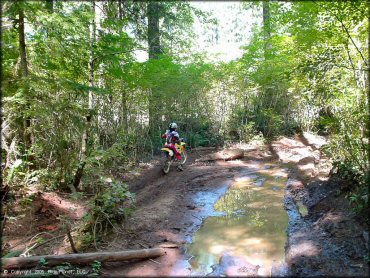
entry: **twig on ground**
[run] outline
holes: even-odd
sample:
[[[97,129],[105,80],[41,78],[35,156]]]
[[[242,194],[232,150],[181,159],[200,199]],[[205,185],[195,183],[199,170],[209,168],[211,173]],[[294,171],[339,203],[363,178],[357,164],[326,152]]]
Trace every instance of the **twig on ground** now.
[[[73,238],[72,238],[70,230],[67,230],[67,234],[72,250],[74,253],[78,253],[78,252],[73,241]]]
[[[23,253],[18,256],[21,257],[27,257],[28,252],[32,250],[33,248],[34,250],[34,248],[37,244],[36,242],[35,244],[27,249],[23,252],[21,252]]]
[[[28,244],[30,244],[31,241],[36,237],[42,234],[47,234],[51,236],[53,235],[47,232],[41,232],[35,235],[36,236],[31,237]]]
[[[27,255],[30,251],[40,247],[52,241],[65,236],[64,234],[59,236],[58,236],[45,241],[46,242],[43,242],[39,244],[35,243],[34,245],[22,252],[22,255],[21,253],[20,257]]]
[[[33,249],[35,249],[52,241],[65,236],[64,234],[62,235],[60,235],[58,236],[45,241],[46,242],[43,242],[34,247]]]
[[[139,245],[147,249],[149,248],[149,247],[139,242],[138,243]]]
[[[203,219],[198,217],[193,214],[191,214],[191,215],[201,221],[203,221]]]
[[[162,264],[152,259],[148,259],[151,261],[157,264]]]

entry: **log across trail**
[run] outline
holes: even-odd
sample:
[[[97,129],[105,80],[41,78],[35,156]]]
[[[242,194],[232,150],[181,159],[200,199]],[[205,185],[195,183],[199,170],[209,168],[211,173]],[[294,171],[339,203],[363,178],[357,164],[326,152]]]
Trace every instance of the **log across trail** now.
[[[67,262],[73,264],[80,264],[84,265],[92,263],[93,261],[108,262],[112,262],[129,260],[136,259],[152,258],[164,255],[167,252],[162,248],[153,248],[151,249],[131,250],[115,252],[102,252],[90,253],[76,254],[54,255],[24,257],[5,258],[1,260],[2,268],[5,269],[11,269],[32,267],[37,266],[40,262],[40,260],[45,260],[48,266],[53,266],[62,264]]]
[[[198,159],[196,159],[196,162],[202,162],[211,161],[222,160],[227,161],[231,160],[240,159],[244,157],[244,150],[242,149],[226,149],[228,150],[223,150],[216,153],[212,153]]]

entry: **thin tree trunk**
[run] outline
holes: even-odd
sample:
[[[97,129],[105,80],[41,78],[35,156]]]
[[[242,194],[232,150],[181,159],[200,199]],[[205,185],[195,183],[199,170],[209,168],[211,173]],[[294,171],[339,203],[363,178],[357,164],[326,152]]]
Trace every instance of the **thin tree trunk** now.
[[[30,105],[29,86],[27,80],[29,74],[27,56],[26,52],[25,33],[25,28],[24,17],[25,19],[22,3],[21,1],[19,8],[19,14],[18,12],[19,19],[19,24],[18,28],[19,36],[19,43],[21,70],[21,74],[24,84],[25,89],[26,111],[30,109]],[[31,116],[26,116],[24,120],[24,141],[26,149],[26,153],[32,146],[32,136],[30,128],[31,128]],[[29,156],[28,159],[33,161],[33,156]]]
[[[121,100],[121,123],[120,123],[123,128],[123,129],[126,133],[128,130],[128,122],[127,115],[128,111],[127,104],[127,93],[125,88],[122,89]]]
[[[86,159],[88,151],[89,134],[92,118],[93,110],[95,105],[93,92],[91,88],[94,87],[94,53],[93,49],[95,42],[96,37],[95,36],[96,31],[95,18],[95,1],[92,2],[92,7],[94,15],[92,22],[90,26],[90,60],[88,65],[89,67],[89,85],[90,87],[88,99],[88,109],[87,114],[85,118],[85,126],[82,138],[82,141],[80,157],[80,162],[77,170],[75,176],[73,184],[71,185],[71,189],[72,193],[76,193],[76,189],[79,185],[83,175],[83,171],[86,164]]]
[[[368,53],[367,72],[367,96],[368,114],[367,129],[368,149],[368,173],[370,178],[370,0],[367,1],[368,11]]]
[[[161,8],[160,3],[154,1],[150,1],[147,6],[148,28],[148,37],[149,55],[149,59],[158,59],[161,53],[160,38],[160,30],[159,26],[160,14],[160,10]],[[157,129],[157,125],[159,124],[160,114],[158,110],[159,109],[158,96],[158,92],[156,88],[151,88],[151,94],[149,98],[149,127],[150,137],[155,136]]]
[[[46,0],[46,3],[45,4],[47,9],[50,14],[52,14],[54,9],[54,0]]]
[[[118,9],[119,11],[118,16],[120,20],[123,20],[124,15],[122,7],[122,0],[119,0],[118,3]]]
[[[159,54],[161,54],[160,41],[160,31],[159,27],[160,11],[160,5],[159,3],[154,1],[150,1],[148,4],[147,8],[148,26],[148,35],[149,55],[149,59],[158,59]]]
[[[20,7],[19,10],[19,41],[20,51],[21,63],[22,73],[22,77],[27,78],[28,74],[27,56],[26,53],[25,34],[24,20],[24,16],[23,7]]]
[[[266,60],[271,49],[271,45],[270,41],[271,35],[270,14],[269,0],[268,2],[268,0],[264,0],[263,3],[263,20],[264,40],[264,55]]]

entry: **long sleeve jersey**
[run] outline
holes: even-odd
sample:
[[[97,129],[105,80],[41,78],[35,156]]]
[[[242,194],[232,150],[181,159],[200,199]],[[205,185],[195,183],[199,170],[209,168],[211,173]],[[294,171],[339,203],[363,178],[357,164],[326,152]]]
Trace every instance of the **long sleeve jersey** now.
[[[166,130],[166,132],[162,137],[166,139],[166,143],[169,144],[175,143],[179,140],[180,136],[179,138],[179,133],[175,131]]]

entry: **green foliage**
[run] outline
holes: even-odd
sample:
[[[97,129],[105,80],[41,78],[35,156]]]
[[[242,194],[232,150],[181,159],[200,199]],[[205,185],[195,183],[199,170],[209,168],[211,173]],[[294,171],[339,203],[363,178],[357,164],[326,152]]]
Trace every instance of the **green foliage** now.
[[[334,164],[340,177],[351,184],[350,192],[348,196],[350,201],[353,205],[353,210],[357,213],[363,214],[366,219],[369,220],[367,213],[369,206],[369,196],[370,178],[369,173],[364,173],[361,168],[357,165],[351,160],[346,160],[344,161],[335,161]]]
[[[103,218],[107,218],[110,220],[118,220],[127,217],[130,213],[132,209],[130,206],[127,206],[127,201],[132,202],[134,197],[134,195],[128,191],[127,185],[114,181],[108,183],[101,180],[100,183],[102,183],[104,187],[100,193],[99,192],[94,200],[92,210],[92,214],[95,219],[102,217]]]
[[[3,256],[2,257],[2,258],[6,258],[19,257],[19,254],[20,256],[23,252],[23,250],[14,250],[16,251],[12,251],[8,253]]]
[[[91,244],[94,240],[94,238],[91,232],[85,232],[82,238],[82,242],[83,246],[90,246]]]
[[[96,247],[103,233],[107,233],[111,228],[115,228],[114,224],[115,224],[130,216],[133,210],[135,199],[133,194],[128,191],[127,185],[121,183],[108,178],[101,177],[97,182],[96,189],[97,191],[95,197],[90,202],[90,212],[83,218],[84,225],[82,225],[83,229],[81,231],[81,238],[82,246],[85,247],[90,246],[93,242]]]
[[[217,146],[222,144],[222,140],[221,136],[217,135],[214,131],[212,127],[209,122],[207,124],[207,122],[193,126],[186,125],[186,123],[182,124],[180,120],[180,127],[183,126],[183,128],[184,132],[180,135],[185,138],[185,140],[190,147],[195,148],[201,146],[205,147],[210,146]]]
[[[355,205],[356,211],[365,211],[368,206],[369,173],[370,163],[368,159],[369,141],[366,126],[369,117],[366,102],[366,79],[363,69],[366,69],[368,26],[366,14],[369,8],[368,3],[359,1],[329,3],[325,2],[309,2],[299,1],[286,5],[282,3],[270,3],[270,18],[271,36],[267,42],[262,27],[255,29],[248,45],[244,46],[244,55],[240,62],[245,86],[249,92],[245,93],[244,102],[239,103],[240,111],[247,108],[251,112],[243,114],[237,109],[230,121],[230,134],[240,138],[240,127],[249,120],[254,122],[257,130],[262,132],[267,138],[282,134],[288,135],[307,130],[317,131],[329,136],[330,144],[325,147],[326,154],[333,159],[342,178],[352,183],[350,198]],[[264,50],[265,42],[271,47],[268,51]],[[240,72],[240,68],[235,69]]]
[[[45,258],[41,258],[39,261],[39,265],[42,266],[46,266],[48,263],[46,259]]]
[[[100,261],[94,261],[91,265],[92,267],[93,275],[100,275],[101,271],[102,265]]]

